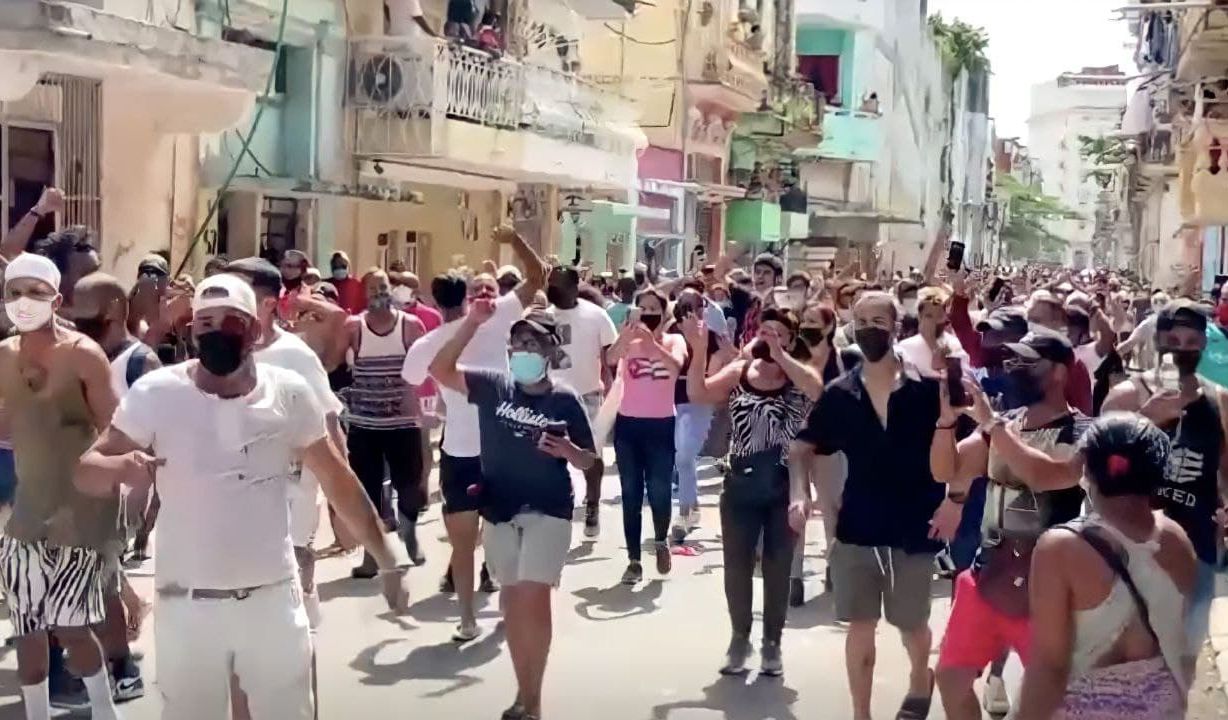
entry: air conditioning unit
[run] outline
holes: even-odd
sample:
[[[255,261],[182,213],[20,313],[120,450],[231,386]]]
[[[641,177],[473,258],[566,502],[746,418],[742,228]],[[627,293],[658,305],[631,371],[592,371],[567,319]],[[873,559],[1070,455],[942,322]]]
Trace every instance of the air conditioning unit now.
[[[356,53],[351,60],[351,71],[349,101],[351,105],[361,107],[386,107],[400,104],[408,86],[408,73],[410,69],[403,58],[381,52]]]

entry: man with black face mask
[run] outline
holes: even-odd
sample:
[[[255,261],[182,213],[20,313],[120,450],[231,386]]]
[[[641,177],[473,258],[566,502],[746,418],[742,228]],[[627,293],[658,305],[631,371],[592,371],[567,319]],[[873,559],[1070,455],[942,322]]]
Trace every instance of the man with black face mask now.
[[[280,269],[284,290],[278,302],[278,316],[282,322],[292,322],[295,318],[295,311],[294,296],[301,294],[310,294],[310,289],[304,285],[304,276],[310,265],[307,255],[299,250],[292,249],[285,252],[280,263]]]
[[[1186,531],[1199,559],[1199,571],[1194,593],[1187,612],[1187,632],[1193,647],[1199,646],[1209,631],[1210,604],[1214,591],[1214,568],[1218,558],[1217,511],[1226,505],[1224,483],[1228,475],[1228,454],[1225,450],[1226,425],[1225,392],[1218,386],[1204,382],[1196,373],[1206,342],[1206,328],[1211,308],[1186,300],[1168,302],[1156,315],[1156,349],[1160,357],[1170,353],[1179,373],[1177,387],[1163,386],[1164,379],[1156,372],[1142,373],[1115,386],[1105,399],[1102,412],[1123,411],[1140,413],[1167,432],[1173,442],[1166,480],[1157,492],[1158,505]]]
[[[909,691],[901,708],[901,716],[926,717],[931,701],[934,677],[927,666],[932,640],[928,624],[934,555],[941,546],[938,540],[950,540],[959,524],[961,506],[944,496],[942,486],[934,482],[929,461],[931,439],[940,416],[939,381],[920,377],[896,356],[893,345],[898,321],[898,308],[892,295],[878,291],[865,293],[853,308],[854,335],[865,362],[827,386],[790,450],[791,522],[798,531],[808,518],[806,486],[813,453],[828,455],[843,451],[847,458],[848,472],[836,526],[836,542],[829,552],[837,618],[850,623],[845,646],[854,720],[867,720],[870,715],[877,624],[882,615],[900,631],[910,660]]]
[[[111,424],[79,461],[73,482],[80,492],[97,497],[113,497],[122,484],[138,490],[159,483],[164,520],[159,529],[159,561],[156,568],[157,671],[165,718],[208,720],[228,716],[232,671],[248,696],[252,716],[307,720],[314,716],[311,688],[311,638],[297,578],[287,511],[294,464],[300,459],[320,480],[324,493],[379,565],[385,599],[393,610],[405,610],[404,578],[375,511],[327,434],[323,414],[307,384],[293,372],[254,361],[253,348],[261,333],[253,288],[236,275],[222,274],[203,281],[194,297],[192,328],[201,359],[151,372],[128,390]],[[166,422],[166,408],[174,408],[176,422]]]

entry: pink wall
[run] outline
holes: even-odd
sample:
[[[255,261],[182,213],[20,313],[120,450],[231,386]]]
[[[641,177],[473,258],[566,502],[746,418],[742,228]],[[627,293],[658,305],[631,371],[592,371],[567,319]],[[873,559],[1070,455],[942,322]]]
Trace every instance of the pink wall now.
[[[683,178],[683,170],[682,155],[680,151],[653,146],[649,146],[638,156],[638,177],[680,182]]]

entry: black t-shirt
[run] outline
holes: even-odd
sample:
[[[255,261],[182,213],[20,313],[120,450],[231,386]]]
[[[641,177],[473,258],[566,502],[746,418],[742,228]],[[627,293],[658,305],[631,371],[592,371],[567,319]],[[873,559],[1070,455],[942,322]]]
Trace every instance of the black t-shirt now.
[[[1172,442],[1165,480],[1156,493],[1157,506],[1184,529],[1201,561],[1210,564],[1217,563],[1218,530],[1214,515],[1219,506],[1218,473],[1220,453],[1224,451],[1224,439],[1220,415],[1216,402],[1204,394],[1185,407],[1183,415],[1176,425],[1164,427]]]
[[[888,400],[887,427],[881,423],[858,370],[846,373],[826,387],[797,438],[813,445],[821,455],[844,451],[848,461],[848,474],[837,519],[836,539],[852,545],[899,548],[911,553],[936,552],[942,545],[928,538],[930,520],[945,495],[945,486],[934,481],[930,468],[930,446],[940,412],[938,382],[905,373]]]
[[[557,384],[550,390],[540,395],[526,393],[506,374],[488,371],[465,371],[469,402],[478,408],[481,460],[484,482],[482,493],[483,515],[492,522],[505,522],[525,508],[563,519],[571,519],[574,502],[571,480],[565,460],[548,455],[537,447],[541,434],[549,422],[566,422],[568,438],[580,448],[593,451],[594,443],[588,419],[579,397],[572,389]]]
[[[693,350],[688,342],[687,347],[687,355],[681,368],[676,382],[674,395],[675,405],[689,404],[690,400],[687,391],[687,376],[693,354]],[[710,367],[712,358],[719,350],[719,342],[716,333],[710,330],[708,332],[707,361]],[[668,333],[681,335],[681,331],[675,328],[671,328]]]

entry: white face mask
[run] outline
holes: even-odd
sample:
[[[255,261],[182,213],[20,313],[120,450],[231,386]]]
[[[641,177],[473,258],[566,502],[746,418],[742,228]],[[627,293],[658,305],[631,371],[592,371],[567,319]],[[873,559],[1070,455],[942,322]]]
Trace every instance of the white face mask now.
[[[900,302],[905,313],[909,315],[913,315],[917,314],[918,308],[918,298],[912,297],[905,298]]]
[[[8,318],[19,332],[31,332],[47,326],[53,318],[53,300],[38,300],[26,297],[21,297],[15,300],[5,303],[5,310]]]
[[[402,285],[392,288],[391,295],[395,303],[400,306],[408,305],[414,301],[414,292],[411,288]]]

